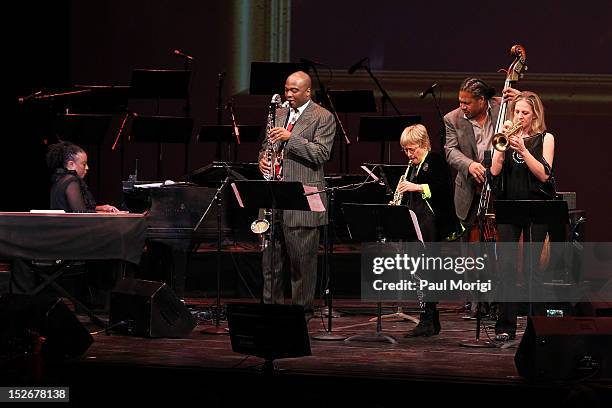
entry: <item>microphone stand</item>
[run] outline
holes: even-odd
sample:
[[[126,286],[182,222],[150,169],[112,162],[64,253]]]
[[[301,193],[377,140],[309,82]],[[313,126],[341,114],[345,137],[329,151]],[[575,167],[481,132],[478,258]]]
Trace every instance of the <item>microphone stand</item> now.
[[[328,223],[324,228],[324,240],[325,244],[324,249],[323,276],[325,276],[326,284],[325,292],[328,311],[327,312],[328,321],[327,328],[325,332],[312,335],[311,338],[315,340],[328,341],[334,341],[345,340],[348,336],[336,334],[332,333],[332,321],[333,317],[332,306],[332,295],[331,286],[332,280],[331,275],[330,260],[333,253],[334,223],[333,211],[334,207],[334,195],[336,191],[340,190],[358,188],[364,185],[379,182],[379,180],[372,180],[359,183],[354,183],[342,186],[332,187],[327,187],[321,190],[314,191],[309,193],[305,193],[306,196],[322,193],[327,193],[328,203]]]
[[[339,126],[341,134],[343,135],[343,139],[345,143],[346,151],[344,152],[344,146],[340,145],[340,170],[344,173],[348,173],[349,153],[349,147],[351,143],[346,130],[343,125],[343,124],[338,115],[332,100],[329,94],[329,89],[325,89],[325,96],[328,102],[328,106],[330,107],[330,111],[333,115],[336,121]],[[344,162],[343,159],[343,154],[345,152],[344,158]]]
[[[234,111],[233,106],[233,100],[228,101],[226,108],[229,110],[231,120],[232,128],[232,133],[236,140],[236,147],[234,150],[234,157],[233,159],[235,163],[237,160],[237,151],[238,147],[241,143],[240,138],[239,128],[236,120]],[[228,143],[228,159],[231,155],[231,143]]]
[[[435,90],[431,93],[434,101],[434,105],[436,109],[437,114],[441,124],[440,133],[439,131],[440,139],[440,150],[443,154],[446,141],[446,132],[445,125],[442,113],[440,108],[439,101],[438,97],[436,97]],[[446,161],[446,155],[442,154],[443,159]]]
[[[344,141],[347,147],[345,161],[344,158],[344,150],[341,142],[339,157],[340,155],[340,170],[343,172],[348,173],[348,147],[351,143],[343,124],[338,115],[329,93],[329,88],[327,88],[321,80],[315,63],[308,64],[312,67],[316,77],[319,84],[319,91],[323,100],[324,104],[334,117],[337,124],[339,125],[340,131],[343,136]],[[347,166],[343,166],[344,163]]]
[[[218,73],[217,90],[216,122],[217,126],[222,124],[223,107],[223,85],[224,77],[226,73],[222,72]],[[222,154],[221,145],[221,141],[218,139],[217,143],[215,156],[218,161],[222,161],[221,152]]]
[[[387,92],[382,86],[378,80],[373,74],[370,68],[368,64],[363,66],[363,67],[375,83],[382,95],[381,102],[381,110],[382,116],[386,116],[386,102],[389,102],[392,107],[397,115],[401,115],[401,113],[393,102],[391,98]],[[385,161],[384,160],[385,146],[385,142],[381,140],[381,162]],[[389,148],[388,164],[391,160],[390,155],[390,150]]]
[[[220,294],[221,290],[220,284],[221,280],[221,229],[222,207],[222,199],[221,194],[229,182],[230,179],[229,169],[225,178],[221,185],[217,190],[213,198],[201,218],[193,229],[194,233],[196,232],[208,213],[215,201],[217,205],[217,247],[216,251],[217,261],[217,289],[215,311],[215,326],[206,328],[200,331],[201,334],[227,334],[229,329],[219,327],[221,310]]]
[[[476,310],[476,332],[475,339],[465,341],[460,343],[460,346],[464,347],[479,348],[496,348],[495,344],[487,340],[481,341],[480,337],[481,325],[481,308],[480,293],[476,292],[477,299]],[[486,247],[481,249],[486,256],[490,253],[494,255],[487,258],[487,262],[491,263],[493,259],[497,262],[497,258],[495,254],[495,247],[491,252],[488,247],[496,244],[487,241],[485,236],[484,227],[486,208],[481,208],[482,200],[479,205],[477,219],[480,234],[480,245]],[[492,154],[491,151],[485,151],[485,158],[483,162],[486,169],[485,176],[486,178],[483,190],[481,194],[487,194],[488,185],[490,176],[491,158]]]

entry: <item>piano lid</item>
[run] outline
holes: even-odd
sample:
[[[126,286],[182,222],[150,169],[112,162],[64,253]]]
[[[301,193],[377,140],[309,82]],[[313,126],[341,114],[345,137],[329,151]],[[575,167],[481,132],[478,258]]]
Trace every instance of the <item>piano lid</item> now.
[[[263,179],[258,167],[258,163],[242,162],[226,162],[215,161],[205,166],[195,170],[181,177],[180,180],[194,183],[200,186],[218,187],[229,174],[231,180],[259,180]]]

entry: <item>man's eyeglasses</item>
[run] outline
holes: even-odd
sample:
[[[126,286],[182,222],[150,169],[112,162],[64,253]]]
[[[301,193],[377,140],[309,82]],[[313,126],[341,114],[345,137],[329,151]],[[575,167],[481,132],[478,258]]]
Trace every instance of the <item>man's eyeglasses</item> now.
[[[419,147],[414,147],[410,148],[406,147],[401,147],[401,149],[400,150],[405,153],[407,152],[411,154],[415,154],[414,153],[418,148]]]

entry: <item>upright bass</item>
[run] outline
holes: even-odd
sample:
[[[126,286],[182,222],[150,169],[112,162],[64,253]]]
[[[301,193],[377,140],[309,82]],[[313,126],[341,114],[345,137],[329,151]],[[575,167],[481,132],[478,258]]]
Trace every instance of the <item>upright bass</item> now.
[[[495,145],[490,150],[492,151],[485,152],[485,165],[487,171],[477,212],[477,220],[479,228],[481,241],[496,241],[496,230],[492,213],[489,211],[491,195],[490,172],[491,159]],[[527,69],[525,48],[521,45],[513,45],[510,52],[514,59],[507,72],[504,88],[511,87],[521,78]],[[508,101],[502,101],[499,112],[494,131],[495,135],[503,135],[503,126],[508,114]]]

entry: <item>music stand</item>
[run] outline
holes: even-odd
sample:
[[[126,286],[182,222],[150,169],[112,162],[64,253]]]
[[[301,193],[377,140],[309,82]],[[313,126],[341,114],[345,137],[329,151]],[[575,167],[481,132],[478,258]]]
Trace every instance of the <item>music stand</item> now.
[[[377,112],[377,109],[373,92],[372,90],[329,90],[328,94],[333,103],[336,108],[337,112],[345,113],[360,112]],[[318,99],[320,97],[317,92]]]
[[[88,92],[77,94],[70,97],[71,112],[76,113],[95,113],[118,114],[126,112],[130,90],[129,86],[97,85],[74,85],[75,89],[87,90]]]
[[[187,172],[188,144],[192,134],[193,122],[193,118],[187,117],[165,116],[139,116],[134,116],[130,135],[127,139],[134,142],[152,142],[157,144],[158,152],[157,178],[161,179],[161,163],[163,158],[162,143],[180,143],[184,144],[185,172]]]
[[[313,211],[321,212],[325,210],[320,198],[319,194],[305,195],[308,189],[301,182],[293,181],[244,180],[235,182],[231,184],[240,207],[245,208],[262,208],[271,209],[272,217],[270,222],[269,263],[270,272],[272,276],[270,290],[272,301],[274,301],[275,278],[274,269],[274,265],[275,258],[274,254],[276,234],[275,231],[275,210],[290,210]]]
[[[251,62],[249,94],[254,95],[272,95],[276,93],[282,93],[285,82],[288,76],[297,71],[302,71],[307,72],[309,66],[304,63],[295,63],[285,62],[281,63],[269,62]]]
[[[400,116],[364,116],[360,117],[360,124],[359,129],[358,142],[379,141],[381,144],[381,150],[380,163],[384,162],[385,148],[385,142],[395,142],[399,143],[399,139],[402,132],[407,127],[421,122],[421,116],[415,115],[402,115]],[[388,162],[390,162],[390,151],[389,158]]]
[[[385,184],[387,190],[387,194],[393,194],[394,190],[393,186],[397,186],[401,177],[405,174],[407,166],[403,165],[377,164],[370,164],[366,163],[367,166],[380,169],[380,174]],[[418,324],[419,320],[416,318],[403,312],[402,306],[399,304],[395,313],[382,315],[382,319],[388,319],[397,318],[403,320],[409,320]],[[371,320],[374,321],[376,317]]]
[[[511,224],[529,226],[529,237],[523,237],[523,244],[527,254],[526,258],[528,261],[529,297],[529,315],[532,316],[532,303],[531,301],[532,293],[533,264],[531,251],[532,233],[531,228],[533,224],[556,225],[569,225],[569,215],[567,202],[564,200],[495,200],[494,204],[497,224]]]
[[[297,305],[241,304],[228,304],[227,308],[228,320],[232,351],[243,354],[256,356],[265,359],[263,370],[264,375],[273,375],[274,368],[273,363],[275,359],[300,357],[311,355],[307,325],[304,315],[303,306]]]
[[[364,242],[409,241],[409,242],[422,241],[416,215],[407,206],[392,206],[385,204],[366,204],[346,203],[341,206],[345,217],[351,238],[357,241]],[[380,300],[377,304],[377,323],[376,332],[363,335],[356,335],[349,337],[344,341],[384,341],[397,345],[397,341],[394,337],[382,334],[382,304]]]
[[[377,112],[376,104],[372,90],[331,90],[330,88],[327,92],[327,100],[335,112],[350,113],[353,112]],[[341,171],[348,173],[349,161],[349,151],[348,147],[350,143],[347,132],[342,124],[339,117],[336,113],[335,116],[340,128],[339,130],[344,134],[344,138],[340,138],[340,153],[339,162]],[[325,96],[319,95],[317,91],[318,100],[324,100]],[[343,139],[345,143],[342,145]]]
[[[131,76],[129,97],[133,98],[146,99],[185,99],[189,97],[189,86],[191,75],[191,71],[187,70],[169,70],[147,69],[134,69]]]
[[[248,180],[263,179],[259,170],[258,163],[240,162],[223,162],[213,161],[212,163],[192,171],[179,179],[197,184],[201,186],[216,187],[222,182],[228,170],[236,180]]]
[[[259,140],[262,134],[263,126],[257,125],[238,125],[239,139],[237,136],[233,125],[202,125],[197,137],[197,142],[212,142],[216,143],[218,147],[218,151],[220,151],[223,144],[227,144],[228,151],[227,154],[227,158],[229,161],[232,146],[235,145],[233,161],[237,161],[238,145],[244,142],[255,142]]]

